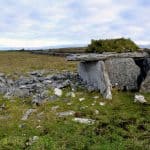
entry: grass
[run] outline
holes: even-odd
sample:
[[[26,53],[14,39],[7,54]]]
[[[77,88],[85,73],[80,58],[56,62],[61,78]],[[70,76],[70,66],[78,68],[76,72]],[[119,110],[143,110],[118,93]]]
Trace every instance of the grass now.
[[[13,75],[18,74],[23,74],[30,71],[39,70],[44,70],[42,69],[58,71],[66,70],[75,71],[76,69],[76,63],[74,62],[66,62],[65,58],[64,57],[60,57],[45,55],[41,55],[31,54],[27,52],[0,52],[0,72]]]
[[[65,95],[72,89],[67,88],[63,90],[63,96],[54,101],[45,103],[38,107],[31,105],[31,99],[24,99],[12,98],[12,100],[8,100],[0,96],[0,107],[3,103],[7,107],[3,110],[0,110],[0,150],[23,150],[21,149],[30,150],[117,150],[142,150],[140,149],[149,150],[150,148],[150,105],[146,105],[134,103],[134,93],[128,92],[121,92],[114,90],[113,93],[113,99],[108,101],[104,100],[100,95],[99,92],[94,92],[90,93],[84,89],[79,89],[75,92],[76,98],[68,97]],[[47,58],[47,61],[51,61],[51,68],[55,68],[55,64],[57,63],[56,69],[60,71],[62,66],[58,67],[60,62],[55,62],[56,57],[37,55],[33,55],[26,53],[18,53],[14,53],[0,54],[0,63],[0,68],[4,67],[6,73],[14,73],[13,68],[6,68],[2,65],[7,65],[2,61],[1,56],[7,55],[11,57],[10,61],[22,62],[23,58],[27,62],[32,62],[32,66],[34,64],[34,60],[40,60],[36,62],[36,67],[42,63],[45,64],[42,69],[49,69],[45,61],[42,62],[42,57]],[[75,117],[81,117],[90,118],[95,120],[95,124],[91,125],[76,123],[71,120]],[[58,112],[67,111],[68,110],[73,110],[76,112],[74,116],[60,118],[55,114]],[[38,109],[25,121],[21,120],[22,116],[29,108],[33,108]],[[29,63],[23,66],[23,67],[18,64],[14,63],[18,67],[18,71],[20,70],[24,73],[31,70]],[[34,136],[38,136],[40,138],[31,145],[27,145],[28,141]],[[63,62],[68,70],[74,70],[75,64],[71,64],[71,68],[67,62]],[[150,94],[145,94],[146,99],[150,104]],[[60,106],[55,112],[50,109],[54,106]],[[100,106],[98,102],[106,102],[106,106]],[[84,96],[85,100],[81,102],[78,100]],[[57,57],[57,60],[63,60],[64,58]],[[50,95],[53,95],[53,92],[50,88]],[[99,96],[99,99],[94,99],[94,96]],[[100,114],[95,113],[96,109]],[[25,68],[23,72],[21,68]],[[67,104],[71,102],[71,106]]]

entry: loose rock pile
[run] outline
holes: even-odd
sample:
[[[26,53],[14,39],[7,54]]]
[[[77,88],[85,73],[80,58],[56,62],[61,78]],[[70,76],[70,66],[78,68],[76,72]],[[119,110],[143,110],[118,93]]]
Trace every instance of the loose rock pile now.
[[[76,73],[66,72],[63,73],[46,75],[46,76],[40,71],[35,71],[29,73],[28,77],[22,76],[19,79],[15,80],[10,79],[2,73],[0,75],[0,93],[4,95],[5,98],[9,99],[13,97],[19,97],[21,98],[32,97],[32,103],[39,104],[41,104],[44,100],[48,99],[49,100],[54,100],[57,98],[58,94],[55,94],[50,96],[49,93],[48,89],[51,88],[57,90],[56,92],[58,92],[59,89],[69,86],[73,89],[77,88],[79,85],[83,85],[83,84],[79,77]]]

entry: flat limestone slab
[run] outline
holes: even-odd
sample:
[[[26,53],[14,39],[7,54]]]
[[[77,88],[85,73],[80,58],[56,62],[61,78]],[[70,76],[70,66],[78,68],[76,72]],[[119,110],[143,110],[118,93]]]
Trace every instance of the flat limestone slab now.
[[[111,58],[141,58],[150,57],[150,55],[146,52],[137,52],[121,53],[113,53],[107,52],[109,53],[97,54],[92,53],[84,54],[74,54],[67,57],[67,60],[70,61],[94,61],[105,60]]]

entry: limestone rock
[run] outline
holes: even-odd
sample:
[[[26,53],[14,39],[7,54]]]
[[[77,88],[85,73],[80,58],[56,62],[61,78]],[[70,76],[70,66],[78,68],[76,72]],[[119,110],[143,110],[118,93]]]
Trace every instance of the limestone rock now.
[[[95,120],[86,118],[77,118],[77,117],[73,119],[73,121],[84,124],[94,124],[95,122]]]
[[[108,53],[98,54],[91,53],[89,54],[90,53],[86,54],[74,54],[67,57],[67,60],[70,61],[96,61],[105,60],[111,58],[140,58],[149,57],[149,54],[146,52],[134,52],[122,53],[118,53],[106,52]]]
[[[30,115],[37,110],[35,109],[28,109],[23,116],[21,120],[23,121],[27,120]]]
[[[150,92],[150,70],[147,74],[146,78],[145,79],[142,83],[141,86],[140,91],[146,93]]]
[[[100,90],[100,92],[104,97],[104,98],[108,99],[112,99],[111,89],[111,85],[108,75],[106,71],[104,62],[103,61],[100,61],[96,62],[82,62],[79,64],[78,71],[80,76],[83,80],[85,82],[90,86],[94,88],[96,90]]]
[[[137,84],[138,77],[140,74],[140,68],[137,66],[132,58],[114,58],[112,59],[106,60],[105,63],[109,76],[111,83],[113,87],[116,87],[122,90],[137,90],[138,88],[138,82]]]
[[[73,116],[75,113],[76,112],[71,110],[70,111],[60,112],[56,114],[60,117],[62,117]]]
[[[55,88],[54,91],[55,95],[59,96],[60,97],[61,97],[63,93],[61,89],[57,88]]]
[[[135,94],[134,102],[146,103],[148,101],[146,101],[144,96],[139,94]]]

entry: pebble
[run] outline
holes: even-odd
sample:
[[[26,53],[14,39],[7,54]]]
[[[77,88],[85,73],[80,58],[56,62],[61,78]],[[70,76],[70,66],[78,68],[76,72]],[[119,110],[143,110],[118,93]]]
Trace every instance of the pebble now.
[[[73,121],[84,124],[94,124],[95,120],[91,119],[83,118],[74,118]]]
[[[81,102],[85,100],[85,98],[79,98],[80,103]]]
[[[60,97],[61,97],[63,92],[62,91],[61,89],[57,88],[55,88],[54,91],[55,95],[59,96]]]

